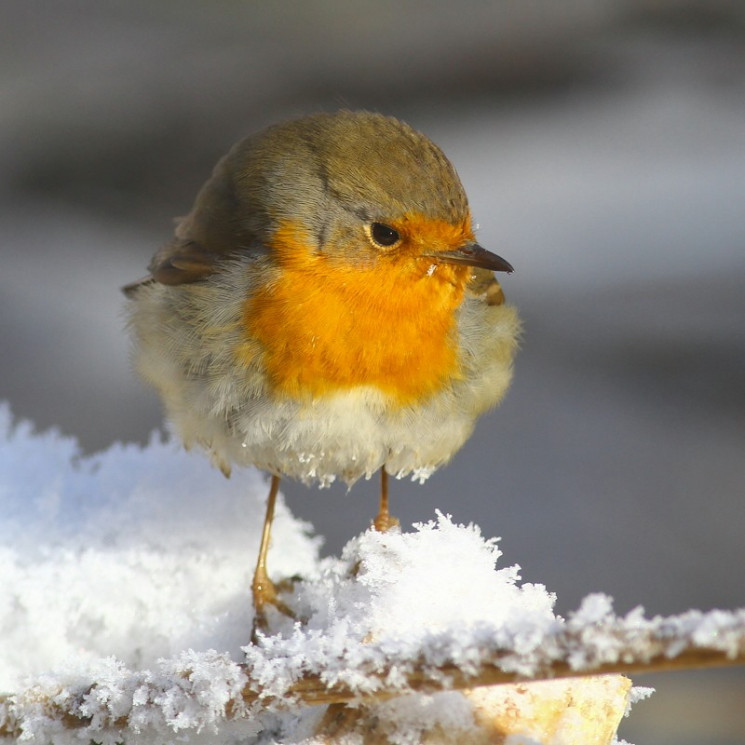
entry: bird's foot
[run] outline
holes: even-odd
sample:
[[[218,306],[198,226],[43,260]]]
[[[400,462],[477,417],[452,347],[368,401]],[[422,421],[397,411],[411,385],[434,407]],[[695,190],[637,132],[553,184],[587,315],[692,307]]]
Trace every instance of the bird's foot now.
[[[294,620],[296,619],[296,613],[280,598],[280,594],[291,591],[294,585],[294,579],[285,579],[275,585],[265,573],[257,572],[252,583],[254,618],[251,636],[251,642],[256,644],[259,633],[266,634],[269,630],[269,626],[267,614],[268,607],[272,606],[282,614]]]
[[[380,512],[374,519],[372,524],[374,529],[380,532],[386,532],[391,529],[400,525],[399,520],[386,511],[387,512]]]

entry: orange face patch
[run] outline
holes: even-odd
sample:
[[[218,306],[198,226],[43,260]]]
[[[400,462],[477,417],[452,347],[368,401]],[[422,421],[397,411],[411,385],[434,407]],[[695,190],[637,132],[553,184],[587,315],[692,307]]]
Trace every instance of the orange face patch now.
[[[265,368],[274,390],[295,398],[318,396],[357,386],[374,386],[403,404],[432,395],[459,374],[455,334],[456,310],[461,303],[469,271],[468,267],[439,264],[415,256],[427,246],[451,247],[463,241],[464,229],[419,217],[411,217],[394,225],[407,239],[406,250],[395,256],[380,256],[377,261],[361,266],[313,252],[303,231],[291,223],[276,230],[272,247],[280,270],[276,280],[268,283],[245,301],[244,322],[247,336],[261,342]]]
[[[474,238],[469,215],[461,223],[455,225],[442,220],[435,219],[416,213],[409,213],[389,224],[400,232],[410,252],[415,254],[430,249],[447,249],[454,248],[474,240]]]

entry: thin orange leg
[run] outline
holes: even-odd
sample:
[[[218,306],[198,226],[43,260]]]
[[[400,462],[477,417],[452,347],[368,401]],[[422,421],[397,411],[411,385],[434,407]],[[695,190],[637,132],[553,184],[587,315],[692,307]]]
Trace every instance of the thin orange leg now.
[[[389,511],[388,488],[388,475],[384,467],[381,470],[381,488],[378,514],[373,522],[373,527],[380,532],[384,532],[394,527],[399,525],[398,519],[392,516]]]
[[[287,605],[279,599],[276,587],[269,577],[267,571],[267,558],[271,537],[271,531],[277,495],[280,481],[280,477],[272,475],[271,482],[257,563],[252,583],[253,603],[255,612],[253,638],[257,629],[267,630],[266,605],[272,605],[285,615],[294,618],[294,614]]]

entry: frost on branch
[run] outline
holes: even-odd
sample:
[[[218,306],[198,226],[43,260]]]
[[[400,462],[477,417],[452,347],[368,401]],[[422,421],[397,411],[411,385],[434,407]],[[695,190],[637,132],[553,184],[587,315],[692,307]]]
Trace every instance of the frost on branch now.
[[[318,560],[317,543],[283,508],[279,513],[271,565],[279,576],[301,575],[286,599],[297,612],[298,624],[277,615],[272,635],[246,647],[250,631],[249,576],[254,562],[265,485],[252,471],[228,481],[217,477],[204,461],[155,440],[145,449],[118,446],[90,460],[78,457],[74,444],[53,434],[37,436],[24,424],[12,429],[7,412],[0,411],[0,481],[3,535],[1,624],[7,633],[0,651],[0,687],[11,691],[0,703],[0,734],[24,743],[161,743],[182,741],[220,743],[421,742],[491,742],[510,733],[542,743],[610,743],[629,697],[629,682],[618,675],[524,685],[517,680],[686,665],[741,662],[745,651],[745,613],[692,611],[676,618],[646,619],[640,609],[618,618],[604,595],[590,596],[566,621],[553,613],[554,598],[544,587],[520,582],[518,567],[497,567],[501,555],[495,541],[442,515],[408,533],[366,533],[350,541],[340,558]]]

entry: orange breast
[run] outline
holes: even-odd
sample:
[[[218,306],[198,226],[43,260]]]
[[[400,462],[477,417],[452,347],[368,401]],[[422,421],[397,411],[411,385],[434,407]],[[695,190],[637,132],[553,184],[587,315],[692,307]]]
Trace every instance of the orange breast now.
[[[374,386],[405,404],[425,397],[441,389],[451,378],[460,376],[455,336],[456,310],[461,303],[469,268],[440,264],[433,273],[425,259],[384,256],[369,266],[360,266],[311,252],[298,229],[288,224],[275,233],[275,251],[279,266],[279,276],[245,301],[244,322],[247,336],[260,341],[264,365],[274,390],[298,398],[317,396],[357,386]]]

